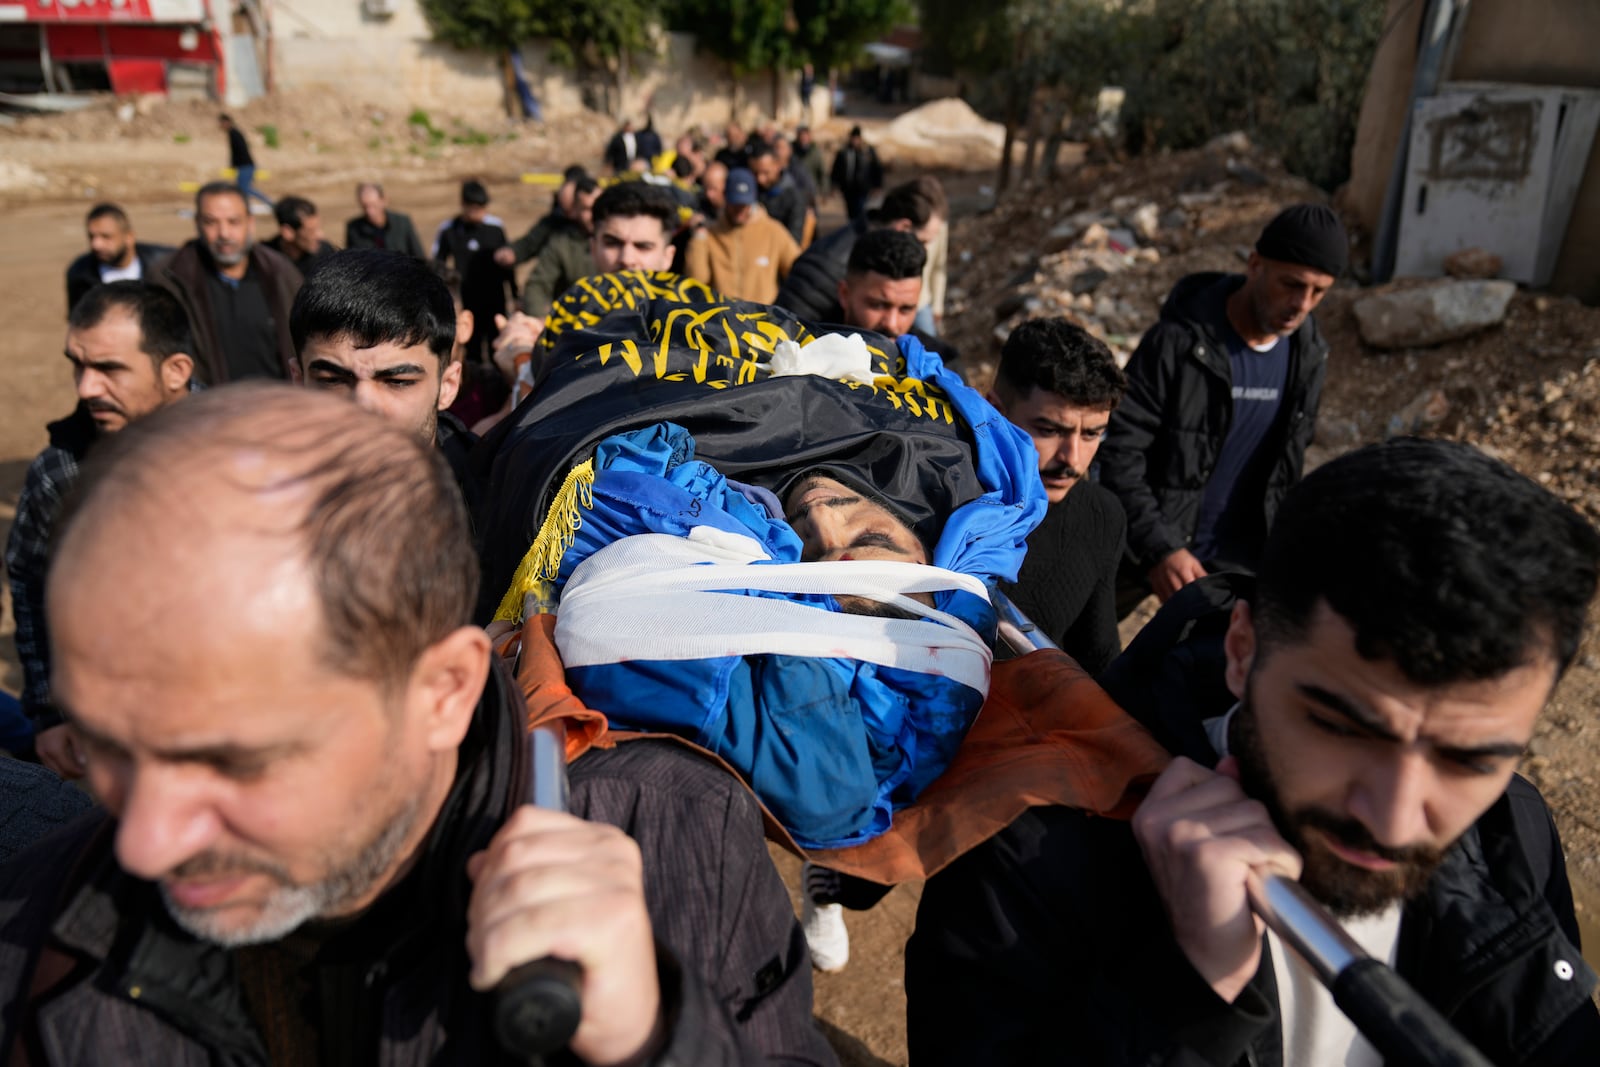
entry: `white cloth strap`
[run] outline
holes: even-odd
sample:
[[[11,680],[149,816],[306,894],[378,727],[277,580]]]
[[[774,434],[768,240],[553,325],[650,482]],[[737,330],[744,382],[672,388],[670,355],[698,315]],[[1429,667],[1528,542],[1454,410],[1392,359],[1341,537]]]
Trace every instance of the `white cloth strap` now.
[[[575,569],[562,594],[555,636],[565,666],[584,667],[638,660],[687,660],[763,654],[845,658],[947,678],[986,694],[993,652],[979,634],[961,619],[916,601],[906,594],[961,589],[988,600],[987,588],[976,578],[930,566],[877,560],[752,565],[769,558],[755,539],[697,526],[687,538],[655,533],[625,538],[596,552]],[[741,595],[742,590],[860,597],[904,609],[921,617],[904,619],[832,612],[783,599]]]

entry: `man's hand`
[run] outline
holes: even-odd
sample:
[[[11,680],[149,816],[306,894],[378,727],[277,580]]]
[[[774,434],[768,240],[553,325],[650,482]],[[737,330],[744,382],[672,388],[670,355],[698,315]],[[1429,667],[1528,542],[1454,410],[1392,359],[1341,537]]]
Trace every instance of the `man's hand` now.
[[[662,1040],[659,986],[652,928],[645,904],[641,854],[633,840],[612,826],[587,822],[567,814],[522,806],[499,831],[486,850],[469,859],[468,872],[475,884],[469,905],[468,950],[474,964],[470,982],[478,990],[488,990],[515,966],[549,956],[575,961],[583,968],[582,1020],[569,1048],[590,1065],[613,1065],[643,1058]]]
[[[1163,604],[1179,590],[1188,584],[1206,576],[1206,569],[1188,549],[1180,548],[1167,556],[1148,572],[1147,576],[1153,592]]]
[[[1249,907],[1246,884],[1252,869],[1270,869],[1298,879],[1302,859],[1278,833],[1264,805],[1246,796],[1237,780],[1237,762],[1232,756],[1221,761],[1215,773],[1179,756],[1162,773],[1133,817],[1132,827],[1182,952],[1222,1000],[1233,1003],[1258,970],[1263,925]]]
[[[493,261],[498,265],[502,267],[514,267],[516,264],[516,254],[514,248],[508,245],[496,249],[493,253]]]
[[[544,327],[545,319],[516,311],[509,318],[497,314],[494,319],[497,332],[492,348],[492,358],[494,363],[508,379],[514,380],[516,376],[516,356],[531,353]]]
[[[70,724],[62,723],[39,732],[35,739],[35,751],[41,763],[64,779],[75,780],[84,777],[88,765],[82,742]]]

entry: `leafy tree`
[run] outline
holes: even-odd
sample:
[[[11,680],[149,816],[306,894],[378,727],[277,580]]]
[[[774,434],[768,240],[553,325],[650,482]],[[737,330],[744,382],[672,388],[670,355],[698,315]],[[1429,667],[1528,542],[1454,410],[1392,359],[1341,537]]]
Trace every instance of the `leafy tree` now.
[[[510,51],[532,38],[547,38],[551,43],[551,60],[575,67],[584,75],[604,74],[620,96],[627,79],[631,57],[650,50],[661,15],[659,0],[420,0],[437,40],[460,48],[494,51],[506,65]]]
[[[723,60],[735,77],[786,66],[793,55],[794,17],[786,0],[672,0],[668,15],[672,28],[694,34],[700,47]]]
[[[860,57],[865,45],[878,38],[894,26],[909,19],[914,11],[906,0],[793,0],[792,9],[795,25],[795,47],[798,60],[812,63],[816,70],[823,71],[848,65]]]

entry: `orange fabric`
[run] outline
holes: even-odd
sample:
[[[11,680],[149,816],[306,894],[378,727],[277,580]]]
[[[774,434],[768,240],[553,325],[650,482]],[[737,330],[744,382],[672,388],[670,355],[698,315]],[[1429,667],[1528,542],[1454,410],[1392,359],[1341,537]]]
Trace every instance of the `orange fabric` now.
[[[1127,818],[1170,757],[1148,732],[1118,707],[1068,655],[1051,649],[995,665],[989,697],[949,768],[912,805],[897,812],[890,830],[865,844],[847,849],[805,852],[762,807],[769,836],[791,852],[843,872],[886,884],[925,879],[996,833],[1033,805],[1064,805],[1115,818]],[[644,736],[670,737],[740,777],[724,760],[680,737],[610,731],[604,713],[585,707],[567,686],[553,639],[555,616],[540,616],[523,641],[518,682],[529,704],[529,727],[558,718],[566,720],[568,762],[589,750]],[[501,645],[503,655],[515,647],[514,636]]]

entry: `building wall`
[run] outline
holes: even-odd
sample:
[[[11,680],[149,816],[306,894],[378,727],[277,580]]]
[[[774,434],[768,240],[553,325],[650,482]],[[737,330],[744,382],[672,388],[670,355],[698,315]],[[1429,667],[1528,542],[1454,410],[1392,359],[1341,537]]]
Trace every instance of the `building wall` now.
[[[325,87],[359,99],[455,112],[498,111],[503,107],[503,88],[498,62],[488,54],[459,51],[436,43],[416,0],[394,0],[395,15],[381,20],[365,14],[360,0],[275,0],[273,7],[275,82],[281,88]],[[744,79],[735,87],[718,61],[697,53],[691,34],[662,34],[656,56],[635,60],[620,100],[606,101],[617,114],[643,114],[647,98],[659,128],[674,132],[694,124],[719,125],[736,116],[749,123],[772,115],[773,87],[768,75]],[[520,50],[546,118],[582,111],[585,91],[574,71],[549,63],[545,44],[531,41]],[[779,89],[780,120],[790,122],[801,119],[796,75],[784,74]],[[815,122],[825,117],[828,93],[822,88],[814,94]],[[603,87],[591,86],[591,95],[599,103]]]
[[[1600,3],[1590,0],[1473,0],[1453,68],[1446,73],[1449,81],[1487,81],[1600,88]],[[1375,233],[1406,113],[1416,60],[1416,44],[1426,3],[1422,0],[1387,0],[1386,25],[1393,23],[1375,58],[1364,97],[1352,160],[1352,176],[1341,201],[1369,233]],[[1575,295],[1589,303],[1600,303],[1600,258],[1590,252],[1600,240],[1600,142],[1598,138],[1579,192],[1550,289]]]

